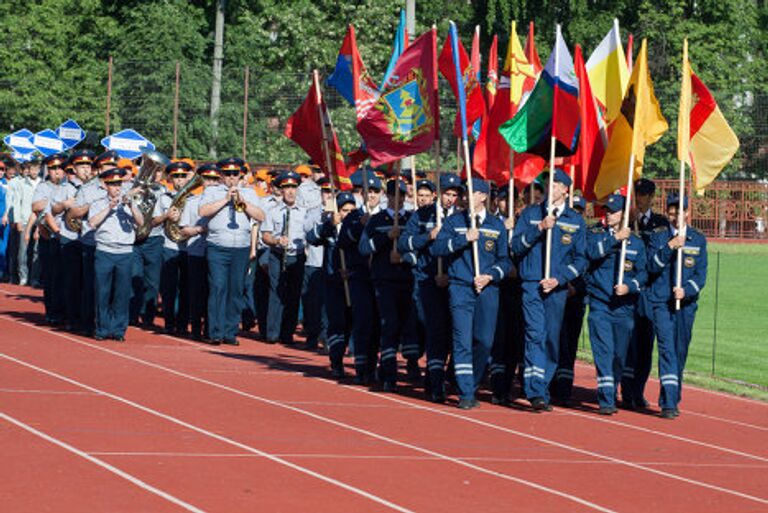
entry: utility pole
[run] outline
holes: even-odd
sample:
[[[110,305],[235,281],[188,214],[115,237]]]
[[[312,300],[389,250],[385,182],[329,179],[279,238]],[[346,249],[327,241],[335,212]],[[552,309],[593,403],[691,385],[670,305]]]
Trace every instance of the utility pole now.
[[[406,0],[406,27],[408,43],[412,43],[416,38],[415,30],[415,18],[416,0]],[[414,196],[413,200],[415,201],[416,192],[415,181],[415,157],[413,154],[412,156],[402,159],[400,169],[409,169],[411,174],[411,179],[413,183],[413,192]]]
[[[221,100],[221,81],[222,73],[223,51],[224,16],[226,4],[226,0],[216,0],[217,8],[215,22],[215,33],[212,76],[211,103],[210,115],[211,121],[212,135],[210,150],[210,155],[213,159],[217,158],[218,119]]]

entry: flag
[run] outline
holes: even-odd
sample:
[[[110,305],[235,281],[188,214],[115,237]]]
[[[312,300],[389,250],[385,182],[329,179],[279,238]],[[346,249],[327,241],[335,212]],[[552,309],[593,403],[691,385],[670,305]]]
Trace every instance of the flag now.
[[[629,72],[627,66],[626,57],[621,44],[618,19],[614,19],[613,27],[593,52],[586,63],[586,67],[594,94],[604,112],[604,118],[607,123],[612,122],[618,115],[622,102],[629,78]]]
[[[574,60],[575,71],[579,82],[579,108],[581,127],[578,149],[572,161],[575,166],[574,189],[582,191],[582,195],[589,201],[595,200],[594,185],[608,141],[606,130],[599,113],[596,100],[593,94],[589,78],[584,62],[581,46],[576,44]]]
[[[629,34],[626,52],[626,62],[628,71],[631,75],[633,66],[633,34]]]
[[[688,163],[692,170],[693,186],[699,194],[716,178],[721,171],[732,159],[739,147],[738,138],[728,124],[709,90],[693,71],[687,55],[687,41],[685,39],[682,83],[678,124],[678,158]]]
[[[430,148],[438,133],[439,107],[437,100],[437,43],[436,30],[433,29],[416,39],[403,53],[394,68],[392,76],[398,78],[391,80],[362,118],[358,117],[357,128],[365,143],[366,149],[371,157],[371,166],[376,166],[422,152]]]
[[[349,25],[348,30],[339,52],[334,70],[327,80],[328,85],[335,88],[349,103],[355,107],[358,122],[364,117],[366,113],[378,99],[379,91],[368,72],[358,51],[355,34],[354,27]]]
[[[514,116],[519,107],[535,84],[536,75],[533,65],[529,64],[524,52],[516,31],[516,21],[511,24],[510,38],[499,83],[486,121],[475,149],[473,167],[480,175],[501,183],[509,180],[510,166],[510,147],[499,132],[500,126]],[[489,68],[496,65],[496,59],[489,59]]]
[[[537,79],[543,68],[535,44],[534,21],[529,21],[529,29],[524,50],[527,62],[532,65]]]
[[[610,130],[611,136],[595,185],[594,191],[597,198],[602,199],[627,184],[630,159],[634,155],[633,181],[641,176],[645,150],[646,146],[658,141],[668,128],[655,95],[648,68],[647,53],[647,41],[643,39],[638,57],[636,62],[618,115],[611,125]]]
[[[320,94],[319,83],[315,78],[303,103],[289,118],[284,131],[284,135],[293,141],[304,150],[314,163],[321,167],[326,176],[332,177],[337,188],[344,190],[351,189],[351,184],[341,148],[332,126],[325,102]],[[333,169],[329,169],[325,155],[326,147],[330,154],[330,159]]]
[[[555,137],[557,144],[556,155],[571,155],[576,149],[579,132],[578,82],[575,75],[572,58],[563,39],[558,24],[555,45],[540,78],[527,100],[512,119],[500,126],[499,131],[514,151],[534,153],[541,156],[548,156],[550,149],[550,136]]]
[[[383,90],[391,79],[396,80],[398,77],[392,77],[397,61],[405,49],[408,45],[408,37],[406,25],[406,14],[404,9],[401,9],[400,14],[399,21],[393,44],[393,51],[384,76],[380,89]]]
[[[487,68],[487,76],[485,89],[486,109],[487,113],[491,111],[496,97],[498,85],[498,36],[494,34],[492,43],[489,52]]]
[[[469,57],[460,41],[453,42],[452,35],[446,39],[438,60],[439,71],[447,80],[458,101],[460,95],[455,63],[454,47],[458,53],[458,64],[462,74],[461,78],[462,90],[465,101],[466,126],[470,126],[485,113],[485,105],[481,88],[471,64]],[[460,138],[463,132],[461,114],[458,110],[453,133]]]
[[[481,83],[481,66],[480,43],[480,26],[476,25],[472,45],[470,59],[472,68],[478,83]],[[484,105],[485,109],[481,117],[476,120],[472,127],[471,136],[476,142],[479,137],[481,132],[482,120],[488,107]]]

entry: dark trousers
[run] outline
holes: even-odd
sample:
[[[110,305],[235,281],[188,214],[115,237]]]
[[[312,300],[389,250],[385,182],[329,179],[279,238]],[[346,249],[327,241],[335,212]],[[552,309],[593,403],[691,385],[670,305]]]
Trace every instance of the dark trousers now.
[[[186,252],[178,251],[163,247],[163,263],[160,283],[165,329],[179,333],[186,333],[189,320],[189,305],[187,261]]]
[[[21,232],[20,234],[14,225],[9,226],[8,244],[6,254],[7,252],[7,264],[8,278],[11,283],[19,283],[20,279],[20,274],[19,247],[23,238]]]
[[[157,299],[159,291],[162,264],[163,236],[153,236],[134,246],[131,283],[132,295],[130,302],[130,319],[132,323],[138,324],[140,315],[145,327],[152,327],[157,311]]]
[[[130,293],[130,285],[132,269],[132,253],[115,254],[97,250],[95,254],[95,276],[97,307],[97,315],[95,335],[102,337],[123,337],[128,326]]]
[[[333,277],[326,275],[324,279],[324,286],[322,290],[323,300],[327,317],[327,335],[326,342],[330,361],[333,366],[341,366],[349,340],[351,323],[350,318],[350,313],[346,303],[343,281],[337,276]]]
[[[371,377],[375,368],[378,351],[380,332],[380,326],[375,301],[375,294],[372,283],[369,278],[360,278],[354,277],[349,280],[349,284],[352,307],[352,339],[356,374],[360,377],[367,378]]]
[[[456,382],[461,399],[472,399],[485,373],[493,342],[499,303],[498,297],[499,291],[498,286],[489,283],[478,295],[472,286],[452,282],[449,287],[453,334],[453,358]]]
[[[261,248],[257,250],[257,255],[253,287],[253,294],[255,306],[256,319],[258,326],[259,335],[263,338],[266,338],[267,332],[267,322],[269,306],[270,288],[270,281],[268,268],[270,252],[268,248]]]
[[[95,294],[95,246],[84,244],[82,247],[82,285],[80,298],[81,310],[81,320],[82,330],[87,334],[92,334],[94,330],[96,317]]]
[[[64,305],[62,281],[63,277],[59,269],[62,267],[61,256],[61,249],[59,241],[54,238],[47,239],[39,238],[40,250],[41,278],[43,288],[44,302],[47,322],[57,323],[62,321],[64,316]]]
[[[381,377],[384,382],[395,382],[397,375],[397,353],[398,345],[402,344],[403,356],[408,359],[418,358],[418,347],[417,319],[412,297],[412,286],[410,282],[399,282],[381,281],[374,284],[381,325],[381,350],[380,355]]]
[[[62,264],[60,271],[62,278],[62,293],[64,300],[65,323],[72,329],[81,329],[81,308],[80,299],[82,287],[82,245],[80,241],[73,240],[61,244],[61,254]]]
[[[521,291],[520,283],[507,277],[499,286],[499,306],[496,323],[496,330],[493,347],[491,352],[490,379],[491,388],[494,396],[500,399],[506,399],[510,392],[517,367],[523,360],[523,344],[524,325],[522,316]]]
[[[280,341],[287,344],[292,343],[298,320],[298,314],[303,278],[305,259],[304,255],[288,256],[286,262],[285,271],[282,270],[282,255],[270,252],[269,266],[270,288],[269,310],[267,320],[267,341]]]
[[[256,273],[256,268],[258,267],[258,263],[257,259],[252,259],[248,263],[244,280],[244,293],[243,309],[241,313],[241,320],[244,330],[249,330],[255,323],[256,312],[254,288]]]
[[[425,347],[427,363],[427,383],[433,394],[444,395],[445,369],[447,359],[451,346],[451,321],[448,288],[441,288],[436,285],[433,278],[415,283],[414,289],[416,301],[416,310],[422,324],[425,328]]]
[[[545,295],[538,282],[523,282],[523,311],[525,322],[524,388],[527,399],[531,399],[539,397],[549,402],[549,385],[554,376],[559,360],[560,335],[566,300],[567,288],[561,287]]]
[[[564,316],[561,328],[558,364],[550,389],[552,396],[561,399],[567,399],[571,397],[575,375],[574,369],[579,339],[581,333],[586,306],[584,294],[577,293],[572,296],[568,297],[566,301]]]
[[[208,311],[209,333],[210,338],[214,340],[235,340],[239,327],[241,316],[243,300],[243,285],[249,257],[249,248],[230,248],[209,244],[207,248],[209,293],[208,298]]]
[[[301,301],[303,309],[303,318],[302,322],[304,334],[306,338],[308,347],[317,347],[319,340],[326,338],[323,334],[324,328],[323,324],[324,318],[323,297],[324,279],[325,277],[322,267],[305,266],[304,270]]]
[[[696,312],[698,307],[696,303],[683,304],[678,312],[675,308],[674,300],[668,303],[653,303],[654,326],[658,345],[659,373],[659,378],[661,385],[659,401],[659,406],[664,409],[676,408],[682,398],[682,380],[692,334],[692,330]]]
[[[634,308],[630,307],[611,308],[610,306],[595,300],[591,300],[588,320],[590,341],[597,374],[597,391],[599,406],[604,407],[615,406],[615,400],[619,382],[626,362],[628,348],[634,322]]]
[[[187,274],[188,278],[189,307],[190,317],[191,336],[196,339],[200,340],[208,336],[207,331],[207,313],[208,283],[206,258],[202,256],[187,256],[188,270]]]
[[[626,400],[635,402],[639,404],[644,404],[644,393],[646,384],[649,377],[652,365],[653,349],[655,337],[653,322],[653,314],[651,302],[641,294],[638,304],[633,333],[628,353],[627,364],[622,377],[622,397]]]

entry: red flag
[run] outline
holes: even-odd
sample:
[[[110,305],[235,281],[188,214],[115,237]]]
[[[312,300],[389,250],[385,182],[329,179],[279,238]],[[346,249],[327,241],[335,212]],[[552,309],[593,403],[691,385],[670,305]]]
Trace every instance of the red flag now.
[[[626,54],[627,67],[630,74],[631,74],[633,66],[633,35],[629,33]]]
[[[498,86],[498,36],[494,35],[492,43],[489,52],[487,68],[486,93],[486,108],[487,112],[491,112],[496,97]]]
[[[478,25],[475,29],[472,45],[471,52],[471,65],[475,76],[479,78],[481,70],[480,40],[480,26]]]
[[[316,165],[321,167],[326,176],[332,177],[337,188],[344,190],[351,190],[351,183],[342,151],[330,120],[324,100],[319,94],[319,85],[314,80],[304,101],[288,120],[283,134],[293,141],[303,149]],[[326,149],[330,152],[330,159],[333,169],[328,169],[325,153]],[[327,139],[325,149],[323,138],[324,132]]]
[[[594,186],[606,148],[607,136],[591,87],[588,74],[585,66],[581,46],[577,44],[575,52],[574,63],[575,72],[579,83],[579,97],[580,137],[576,155],[573,156],[572,161],[575,165],[574,189],[579,189],[586,200],[595,200]]]
[[[357,47],[354,27],[349,25],[347,33],[344,39],[338,55],[335,69],[327,81],[328,85],[335,87],[345,99],[355,106],[358,123],[379,97],[379,90],[365,67]]]
[[[421,36],[409,45],[398,60],[393,75],[384,90],[358,123],[357,128],[364,141],[373,167],[429,150],[438,133],[439,106],[437,100],[437,43],[436,30],[433,29]]]
[[[535,44],[534,31],[534,23],[532,20],[529,24],[529,29],[524,49],[525,54],[528,62],[533,65],[537,78],[543,69]]]
[[[478,82],[476,73],[473,69],[468,56],[463,46],[459,40],[458,45],[460,67],[463,71],[463,80],[465,85],[466,103],[466,120],[468,130],[485,112],[485,104],[481,88]],[[458,93],[455,66],[453,61],[450,38],[447,37],[439,57],[438,63],[440,72],[447,80],[456,97]],[[457,113],[454,129],[454,133],[457,137],[461,137],[461,116]]]

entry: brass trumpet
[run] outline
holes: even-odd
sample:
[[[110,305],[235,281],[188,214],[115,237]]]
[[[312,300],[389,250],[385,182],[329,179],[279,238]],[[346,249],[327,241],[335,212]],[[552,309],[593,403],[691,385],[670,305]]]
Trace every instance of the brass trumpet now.
[[[237,212],[244,212],[246,207],[244,200],[241,198],[239,190],[235,190],[235,195],[232,201],[233,203],[234,210]]]

